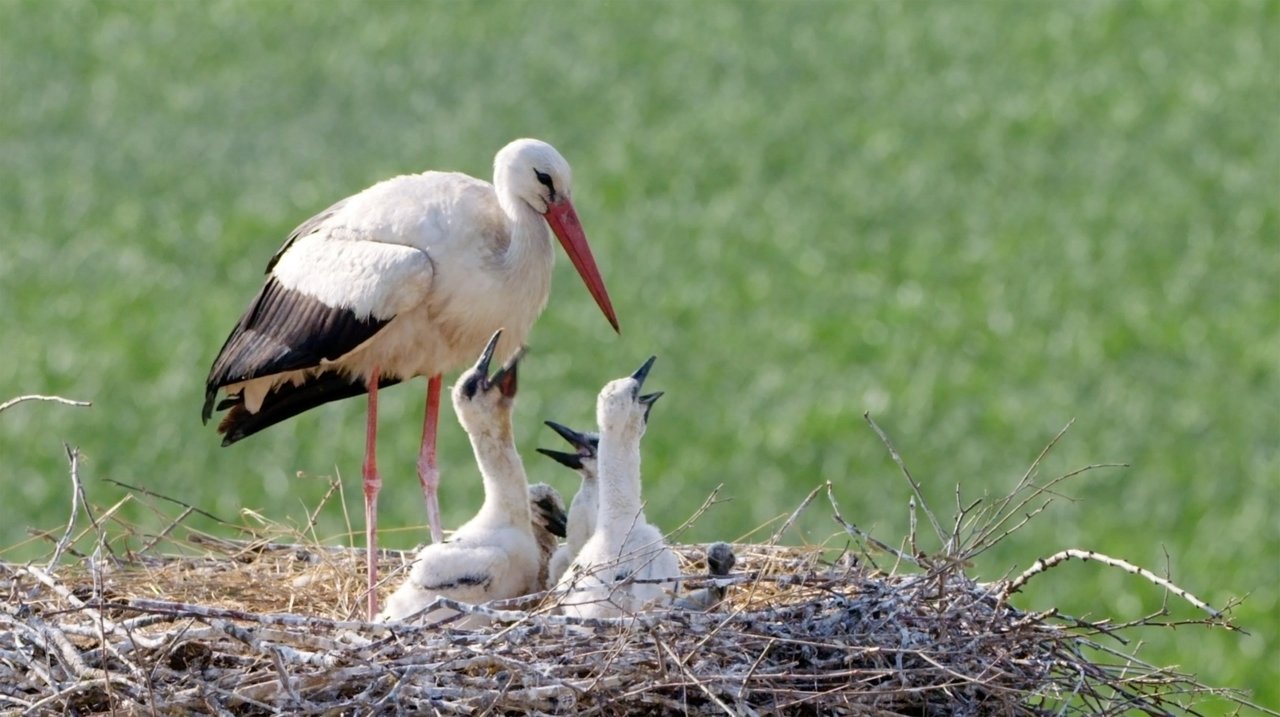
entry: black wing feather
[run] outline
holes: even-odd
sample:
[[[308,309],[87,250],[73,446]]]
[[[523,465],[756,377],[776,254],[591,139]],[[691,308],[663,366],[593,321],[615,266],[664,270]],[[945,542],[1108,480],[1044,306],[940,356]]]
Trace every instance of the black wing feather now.
[[[334,373],[325,373],[310,378],[301,385],[286,383],[274,389],[257,413],[251,413],[244,408],[241,394],[232,395],[219,404],[219,411],[225,407],[230,409],[218,425],[218,432],[224,435],[222,446],[227,446],[275,424],[326,403],[367,393],[367,385],[359,377],[349,377]],[[399,378],[380,378],[379,389],[400,383]]]
[[[368,316],[360,317],[349,309],[328,306],[316,298],[283,287],[274,276],[270,276],[227,339],[212,366],[206,384],[206,398],[201,417],[207,422],[211,415],[216,394],[219,388],[233,383],[319,365],[321,361],[337,359],[371,338],[391,320]]]

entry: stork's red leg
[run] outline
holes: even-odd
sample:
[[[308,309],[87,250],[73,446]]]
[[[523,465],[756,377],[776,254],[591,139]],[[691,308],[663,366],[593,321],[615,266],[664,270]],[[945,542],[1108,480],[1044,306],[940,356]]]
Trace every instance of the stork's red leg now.
[[[368,381],[368,408],[366,434],[366,452],[363,467],[363,488],[365,500],[365,515],[368,573],[368,618],[371,622],[376,617],[378,604],[377,585],[377,555],[376,516],[377,498],[381,483],[376,464],[377,395],[380,370],[375,366]]]
[[[441,523],[438,495],[439,474],[436,457],[436,443],[442,374],[435,374],[428,379],[428,385],[422,443],[417,465],[420,480],[427,508],[429,526],[433,544],[443,541],[443,531]]]

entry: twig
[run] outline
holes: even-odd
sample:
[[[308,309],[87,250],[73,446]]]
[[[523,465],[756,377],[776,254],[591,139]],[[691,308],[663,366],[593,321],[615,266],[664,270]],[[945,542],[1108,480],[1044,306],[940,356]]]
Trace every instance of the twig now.
[[[1217,619],[1223,616],[1222,612],[1215,609],[1186,590],[1150,571],[1123,560],[1117,559],[1098,552],[1074,549],[1066,549],[1046,558],[1039,559],[1028,569],[1008,583],[1002,592],[1002,602],[1026,585],[1031,578],[1073,558],[1086,562],[1092,560],[1141,577],[1154,584],[1174,594]],[[1231,625],[1224,625],[1230,629]]]
[[[917,539],[917,520],[916,501],[914,495],[908,498],[908,516],[909,520],[908,537],[908,543],[911,555],[920,555]]]
[[[301,532],[311,537],[313,543],[318,544],[320,542],[315,532],[315,528],[318,522],[322,508],[327,504],[335,492],[340,492],[341,488],[341,484],[340,479],[330,479],[328,488],[325,493],[318,502],[314,510],[308,511],[306,525]]]
[[[181,500],[164,495],[147,488],[131,485],[115,479],[109,478],[103,478],[104,481],[115,484],[128,490],[179,505],[223,525],[237,527],[235,524],[224,520],[204,510],[195,507]]]
[[[731,708],[701,680],[689,670],[684,661],[680,659],[666,642],[662,638],[654,636],[654,644],[661,648],[679,668],[686,678],[702,691],[710,699],[727,715],[734,717],[737,713]]]
[[[869,412],[864,412],[864,418],[872,428],[885,446],[904,477],[910,485],[914,495],[928,518],[940,543],[945,543],[946,536],[938,520],[929,507],[923,495],[921,487],[910,472],[901,456],[886,434],[871,416]]]
[[[19,396],[11,399],[0,404],[0,413],[20,403],[34,400],[55,402],[70,406],[85,407],[92,406],[91,402],[74,400],[51,395],[37,395],[36,394]]]
[[[829,500],[833,510],[833,519],[852,537],[869,542],[877,548],[895,557],[898,561],[907,563],[921,567],[916,557],[905,553],[897,548],[877,539],[843,518],[833,493],[832,484],[828,481],[826,485]]]
[[[1032,480],[1044,460],[1074,423],[1074,418],[1061,428],[1042,449],[1009,493],[986,508],[974,518],[979,524],[962,553],[962,559],[969,560],[984,552],[1004,538],[1021,528],[1033,516],[1048,505],[1049,501],[1017,524],[1007,529],[997,537],[993,537],[1010,519],[1024,511],[1027,505],[1046,493],[1056,497],[1052,491],[1053,487],[1069,479],[1094,469],[1106,467],[1125,467],[1125,464],[1109,463],[1092,464],[1058,476],[1043,485],[1035,486]]]
[[[716,486],[704,500],[702,504],[679,526],[667,535],[668,540],[672,540],[680,536],[696,523],[699,518],[708,510],[713,506],[723,502],[727,502],[727,499],[719,499],[719,494],[724,484],[721,483]]]
[[[70,465],[69,473],[72,484],[71,508],[67,525],[62,537],[57,543],[46,569],[51,571],[58,562],[69,544],[79,510],[79,506],[83,505],[88,514],[89,509],[85,500],[83,486],[78,473],[79,463],[79,451],[64,444]]]
[[[769,539],[766,544],[770,546],[776,545],[782,535],[790,529],[802,513],[823,489],[830,491],[832,482],[828,481],[824,484],[813,489],[800,504],[788,517]]]

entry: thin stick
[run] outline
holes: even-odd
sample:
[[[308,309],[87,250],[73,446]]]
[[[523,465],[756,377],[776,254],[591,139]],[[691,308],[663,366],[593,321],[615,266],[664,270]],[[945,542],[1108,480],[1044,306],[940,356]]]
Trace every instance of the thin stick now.
[[[909,530],[908,535],[908,543],[911,555],[920,555],[917,539],[917,520],[916,501],[914,496],[910,496],[908,503]]]
[[[828,480],[824,485],[820,485],[812,490],[801,503],[788,517],[784,522],[774,533],[765,545],[772,546],[776,545],[782,535],[790,529],[801,514],[824,488],[830,491],[832,483]]]
[[[221,524],[232,527],[240,527],[235,524],[224,520],[206,511],[191,505],[183,501],[154,491],[143,487],[131,485],[115,479],[109,478],[104,478],[105,481],[119,486],[131,491],[139,493],[181,506]]]
[[[682,660],[677,656],[664,639],[655,634],[653,643],[663,649],[685,676],[689,680],[713,701],[727,715],[734,717],[737,713],[731,708],[701,680],[697,678]]]
[[[69,472],[72,484],[71,509],[67,525],[63,535],[56,545],[46,569],[51,571],[58,562],[69,544],[79,510],[79,506],[84,505],[87,512],[89,507],[85,504],[83,486],[78,473],[79,463],[79,451],[64,444],[70,465]]]
[[[330,479],[328,488],[313,511],[308,511],[307,525],[301,532],[302,534],[309,535],[313,542],[318,544],[320,542],[315,530],[321,510],[329,501],[335,492],[339,492],[341,487],[341,483],[340,479]]]
[[[1134,564],[1093,551],[1073,549],[1066,549],[1046,558],[1039,559],[1028,569],[1008,583],[1003,591],[1002,600],[1017,592],[1026,585],[1031,578],[1073,558],[1086,562],[1093,560],[1138,576],[1176,595],[1196,607],[1206,612],[1213,618],[1221,618],[1223,614],[1189,592],[1166,579]]]
[[[51,395],[39,395],[34,394],[19,396],[0,404],[0,413],[20,403],[34,400],[55,402],[70,406],[85,407],[91,406],[92,402],[73,400]]]
[[[681,535],[686,531],[708,510],[713,506],[720,503],[729,501],[726,499],[718,499],[719,493],[724,484],[720,483],[714,488],[701,505],[694,513],[679,526],[675,530],[668,533],[667,538],[671,540]]]
[[[992,536],[1019,513],[1023,512],[1030,502],[1047,493],[1055,497],[1060,497],[1051,490],[1058,484],[1095,469],[1114,469],[1114,467],[1128,467],[1128,463],[1089,463],[1089,465],[1065,473],[1043,485],[1037,485],[1020,499],[1017,505],[1005,512],[1015,495],[1028,487],[1029,481],[1025,475],[1013,492],[996,502],[995,507],[982,513],[987,522],[979,528],[963,554],[964,560],[972,560],[1017,531],[1040,513],[1052,503],[1052,497],[1030,513],[1024,513],[1022,520],[993,539]],[[1059,439],[1062,435],[1061,431],[1053,440]],[[1045,456],[1042,452],[1037,461]]]
[[[833,519],[852,537],[863,540],[870,543],[879,549],[894,556],[898,561],[920,566],[917,559],[892,546],[877,539],[843,518],[833,492],[832,485],[828,480],[826,484],[829,501],[833,510]]]
[[[910,485],[915,496],[930,522],[940,543],[945,543],[946,536],[940,523],[929,507],[923,495],[920,485],[913,477],[901,456],[886,434],[871,416],[869,412],[865,412],[864,418],[876,433],[889,452],[893,460],[899,468],[902,474]]]
[[[160,532],[149,536],[149,538],[142,546],[138,552],[145,554],[149,553],[156,545],[170,536],[174,530],[186,520],[196,509],[189,507],[185,507],[181,513],[175,518],[170,521]]]

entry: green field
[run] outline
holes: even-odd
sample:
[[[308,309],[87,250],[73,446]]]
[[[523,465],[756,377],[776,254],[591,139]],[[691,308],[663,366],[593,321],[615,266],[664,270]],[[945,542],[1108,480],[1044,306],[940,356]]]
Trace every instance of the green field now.
[[[593,2],[589,3],[67,2],[0,0],[0,311],[0,400],[32,392],[94,401],[91,409],[28,402],[0,414],[6,509],[0,557],[18,561],[49,550],[27,532],[64,523],[70,498],[63,441],[84,450],[83,476],[92,502],[111,505],[126,492],[103,478],[145,486],[237,521],[242,507],[298,524],[340,473],[357,533],[364,402],[329,405],[226,450],[198,416],[208,364],[258,286],[265,263],[294,225],[339,198],[394,174],[444,167],[488,177],[493,153],[510,138],[533,135],[554,143],[575,167],[575,200],[624,327],[614,336],[563,256],[522,372],[517,433],[532,478],[573,490],[574,476],[532,452],[557,443],[542,419],[588,427],[599,386],[658,354],[649,385],[664,392],[644,443],[646,495],[654,522],[672,529],[719,483],[725,497],[685,539],[733,539],[794,508],[812,487],[833,480],[845,515],[892,543],[906,532],[908,488],[861,414],[869,410],[891,435],[936,508],[949,515],[957,482],[968,497],[1003,494],[1059,428],[1076,421],[1041,471],[1045,478],[1091,463],[1124,462],[1132,467],[1085,473],[1046,515],[981,559],[975,570],[991,580],[1065,547],[1094,549],[1147,566],[1217,605],[1248,596],[1234,614],[1249,636],[1196,628],[1142,633],[1144,656],[1280,705],[1280,2]],[[425,381],[389,390],[382,405],[383,541],[403,548],[422,542],[425,516],[413,471]],[[1160,608],[1163,592],[1115,569],[1072,563],[1037,579],[1018,604],[1099,618],[1131,619]],[[457,525],[477,507],[480,487],[465,437],[445,407],[441,439],[445,525]],[[814,505],[790,540],[820,542],[835,532],[827,509]],[[331,503],[320,517],[322,537],[350,542],[342,509]],[[1174,618],[1198,616],[1171,598]]]

